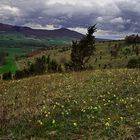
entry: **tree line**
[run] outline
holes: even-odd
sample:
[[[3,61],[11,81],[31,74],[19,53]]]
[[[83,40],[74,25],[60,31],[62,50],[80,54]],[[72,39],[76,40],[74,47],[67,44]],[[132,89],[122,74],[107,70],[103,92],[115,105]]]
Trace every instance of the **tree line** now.
[[[125,37],[125,43],[130,44],[135,44],[135,45],[140,43],[140,37],[137,33],[137,35],[133,34],[134,35],[130,35]]]

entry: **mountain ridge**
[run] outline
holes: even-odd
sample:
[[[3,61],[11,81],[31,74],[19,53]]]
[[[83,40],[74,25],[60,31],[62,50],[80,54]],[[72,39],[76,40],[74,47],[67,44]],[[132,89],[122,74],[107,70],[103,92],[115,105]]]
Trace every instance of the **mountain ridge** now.
[[[53,30],[39,29],[34,29],[29,27],[23,26],[19,26],[6,24],[0,23],[0,34],[4,34],[19,33],[28,37],[41,38],[70,38],[79,39],[83,37],[85,35],[83,34],[66,28],[62,28]],[[109,41],[109,39],[96,38],[96,41]]]
[[[37,29],[33,29],[29,27],[22,26],[18,26],[5,24],[0,23],[0,32],[3,33],[20,33],[26,36],[30,36],[28,37],[33,36],[39,38],[45,37],[52,38],[63,37],[76,38],[78,39],[84,36],[84,35],[75,31],[74,31],[64,28],[52,30]]]

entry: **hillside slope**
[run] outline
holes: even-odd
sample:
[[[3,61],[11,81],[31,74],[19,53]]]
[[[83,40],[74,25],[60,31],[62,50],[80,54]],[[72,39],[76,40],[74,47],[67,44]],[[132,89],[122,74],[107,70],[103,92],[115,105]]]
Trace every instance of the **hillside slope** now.
[[[20,26],[16,26],[5,24],[0,23],[0,35],[3,34],[14,34],[23,35],[27,37],[31,37],[40,39],[45,38],[58,39],[59,37],[60,41],[62,38],[62,40],[67,38],[68,39],[79,39],[83,37],[84,35],[76,31],[70,30],[66,28],[62,28],[53,30],[39,29],[33,29],[29,27]],[[111,39],[97,38],[96,37],[96,41],[108,41]]]
[[[19,33],[26,36],[30,37],[43,38],[64,38],[62,37],[69,38],[76,38],[78,39],[82,37],[84,35],[75,31],[72,31],[68,29],[64,28],[53,30],[33,29],[28,27],[18,26],[9,25],[0,23],[0,34],[18,33]]]
[[[0,139],[32,139],[36,140],[49,139],[65,140],[74,139],[72,140],[82,139],[97,140],[101,139],[112,140],[121,140],[125,138],[140,138],[140,71],[138,70],[119,69],[117,70],[105,70],[87,71],[79,73],[54,74],[39,76],[16,81],[0,82],[0,111],[1,109],[0,118]]]

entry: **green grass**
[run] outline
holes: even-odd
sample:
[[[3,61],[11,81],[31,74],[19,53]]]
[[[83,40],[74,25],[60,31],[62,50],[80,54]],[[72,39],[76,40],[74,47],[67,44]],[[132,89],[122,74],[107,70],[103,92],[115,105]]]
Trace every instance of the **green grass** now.
[[[4,47],[6,46],[11,47],[15,46],[16,47],[25,47],[29,46],[28,47],[32,46],[37,47],[42,47],[53,46],[51,45],[56,46],[69,46],[72,40],[75,40],[72,38],[52,38],[54,39],[50,38],[38,38],[38,39],[34,37],[27,37],[23,35],[19,34],[15,34],[17,33],[13,34],[6,34],[0,35],[0,47]]]
[[[129,45],[129,46],[123,43],[125,42],[122,41],[118,42],[117,40],[116,42],[112,42],[98,43],[95,44],[96,49],[95,53],[91,57],[87,65],[91,65],[93,68],[94,69],[103,69],[105,65],[111,64],[112,67],[110,68],[126,68],[129,60],[132,58],[138,58],[134,52],[132,52],[126,56],[128,57],[126,59],[125,55],[121,53],[127,48],[130,48],[128,49],[132,50],[132,45]],[[50,55],[51,57],[52,58],[59,62],[63,64],[61,61],[65,59],[66,62],[70,61],[70,58],[71,50],[66,51],[62,52],[59,51],[63,49],[60,46],[60,49],[54,50],[52,50],[46,51],[46,55]],[[122,51],[119,51],[118,56],[115,58],[111,57],[111,56],[109,48],[115,45],[116,44],[120,44],[121,42],[121,47]],[[95,63],[96,58],[97,58],[97,62]],[[102,57],[100,60],[100,56]],[[106,67],[109,68],[109,66]],[[100,63],[100,68],[99,66]],[[109,46],[110,43],[110,47]],[[139,46],[140,48],[140,45]],[[100,54],[101,53],[103,54]]]
[[[45,42],[38,40],[40,39],[29,38],[24,36],[20,34],[10,34],[8,35],[0,35],[0,47],[6,47],[4,46],[10,47],[14,47],[12,46],[17,47],[25,47],[29,46],[27,47],[33,46],[37,47],[46,46]]]
[[[136,139],[140,139],[140,71],[136,69],[135,70],[123,69],[116,69],[112,70],[101,70],[80,72],[76,73],[50,74],[28,78],[16,81],[12,81],[0,82],[0,111],[1,109],[0,118],[0,139],[27,139],[42,140],[46,139],[59,140],[75,140],[79,139],[86,140],[122,140],[126,138]]]
[[[6,64],[2,66],[0,66],[0,74],[6,73],[9,72],[15,73],[17,69],[17,68],[14,58],[10,57],[7,57],[6,60],[5,64],[6,62]]]
[[[73,39],[74,40],[76,39],[72,38],[58,38],[50,39],[52,38],[48,39],[47,40],[49,45],[53,45],[62,46],[70,46],[70,45]]]
[[[4,65],[0,66],[0,74],[2,74],[6,72],[10,72],[9,71],[13,73],[15,73],[17,69],[16,60],[15,62],[15,57],[16,55],[20,56],[28,53],[32,51],[32,48],[0,48],[0,51],[3,51],[8,53],[8,57],[6,57],[6,61]]]

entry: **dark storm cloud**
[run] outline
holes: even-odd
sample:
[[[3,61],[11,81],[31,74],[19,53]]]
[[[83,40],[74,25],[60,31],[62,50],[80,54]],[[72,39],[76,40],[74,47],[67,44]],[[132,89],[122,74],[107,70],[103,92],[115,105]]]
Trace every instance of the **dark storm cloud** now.
[[[118,35],[119,33],[121,38],[124,34],[135,33],[140,33],[140,1],[138,0],[104,0],[99,0],[96,2],[93,0],[87,0],[86,2],[82,0],[70,0],[72,1],[64,0],[27,0],[29,1],[21,0],[1,0],[0,3],[0,17],[1,21],[0,22],[11,24],[22,25],[26,25],[31,26],[35,28],[42,28],[51,27],[47,25],[52,25],[55,27],[63,27],[79,29],[79,31],[87,27],[96,23],[98,24],[99,33],[96,35],[100,36],[104,33],[108,38],[110,34],[119,38]]]

